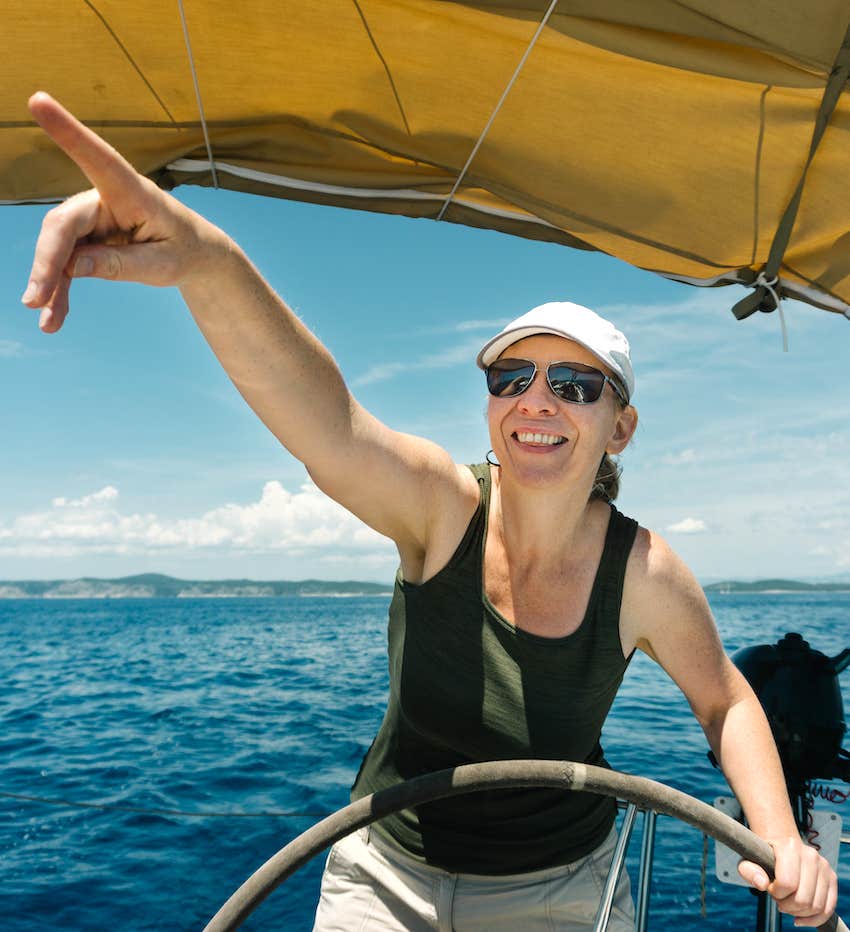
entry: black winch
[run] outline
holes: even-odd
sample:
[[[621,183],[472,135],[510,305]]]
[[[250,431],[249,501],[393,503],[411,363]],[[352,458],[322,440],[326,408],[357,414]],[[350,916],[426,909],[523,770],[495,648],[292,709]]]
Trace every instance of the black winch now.
[[[816,650],[798,633],[788,633],[774,645],[760,645],[739,650],[732,658],[752,687],[764,708],[778,748],[791,797],[803,789],[807,782],[816,778],[850,780],[850,754],[841,747],[846,728],[838,676],[850,663],[850,647],[831,658]]]
[[[759,645],[739,650],[732,658],[753,689],[765,712],[779,752],[792,809],[799,830],[808,838],[812,827],[812,813],[816,779],[850,781],[850,754],[840,746],[847,730],[838,676],[850,663],[850,647],[831,657],[811,648],[801,634],[790,632],[773,645]],[[765,894],[758,893],[757,930],[782,928],[774,922],[779,914],[769,912]],[[713,764],[717,764],[714,754],[710,754]]]

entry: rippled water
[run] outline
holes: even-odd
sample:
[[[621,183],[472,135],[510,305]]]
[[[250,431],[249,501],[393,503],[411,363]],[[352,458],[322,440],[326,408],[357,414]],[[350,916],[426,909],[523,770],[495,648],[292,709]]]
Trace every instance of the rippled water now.
[[[315,821],[311,816],[203,817],[81,808],[12,798],[10,794],[141,809],[198,813],[329,812],[345,804],[351,780],[380,720],[386,688],[385,637],[387,598],[91,601],[0,601],[0,708],[2,712],[0,802],[0,889],[8,930],[200,930],[228,895],[269,856]],[[704,739],[683,698],[658,668],[641,656],[632,664],[604,733],[607,756],[616,768],[650,776],[707,800],[726,791],[721,776],[708,764]],[[754,929],[754,898],[746,891],[707,881],[708,922],[700,918],[701,836],[672,820],[660,819],[650,925],[653,930]],[[814,647],[831,655],[850,645],[850,594],[800,596],[715,596],[712,603],[728,650],[773,641],[790,630],[803,631]],[[284,885],[246,922],[246,929],[310,930],[321,865],[319,858]],[[844,866],[839,873],[850,895],[850,878]],[[842,895],[841,910],[850,913],[850,896]],[[848,702],[849,670],[842,685]]]

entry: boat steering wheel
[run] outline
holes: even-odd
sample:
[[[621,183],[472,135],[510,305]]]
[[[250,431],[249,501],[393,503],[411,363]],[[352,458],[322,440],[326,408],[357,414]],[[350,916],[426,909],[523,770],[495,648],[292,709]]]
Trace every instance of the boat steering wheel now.
[[[742,857],[759,865],[772,877],[774,865],[774,852],[767,843],[735,820],[689,795],[652,780],[582,763],[545,760],[506,760],[465,765],[421,776],[359,799],[322,820],[282,848],[239,887],[209,922],[203,932],[229,932],[236,929],[269,894],[313,857],[347,835],[399,810],[423,804],[434,800],[476,791],[522,787],[542,787],[591,792],[624,800],[636,807],[675,817],[726,845]],[[847,925],[835,914],[819,928],[822,932],[848,932]]]

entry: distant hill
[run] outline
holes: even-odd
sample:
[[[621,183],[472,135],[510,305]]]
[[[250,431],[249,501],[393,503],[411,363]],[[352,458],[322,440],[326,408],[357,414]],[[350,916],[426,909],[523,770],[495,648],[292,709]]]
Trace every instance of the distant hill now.
[[[704,586],[704,590],[708,593],[784,593],[807,592],[837,592],[850,591],[850,581],[824,582],[804,582],[795,580],[779,579],[766,579],[747,582],[733,580],[717,582]]]
[[[291,581],[259,581],[247,579],[227,580],[184,580],[160,574],[151,573],[113,579],[85,578],[62,580],[0,581],[0,598],[78,598],[83,599],[106,598],[192,598],[314,596],[334,597],[380,595],[390,594],[392,589],[385,584],[357,581],[329,581],[313,580]]]
[[[161,574],[150,573],[110,579],[88,577],[66,580],[52,580],[0,581],[0,599],[27,598],[113,599],[124,598],[218,598],[299,597],[322,596],[329,597],[391,595],[391,587],[385,584],[357,581],[332,581],[312,580],[290,581],[262,581],[247,579],[219,580],[184,580]],[[807,582],[783,579],[765,579],[756,581],[717,581],[703,587],[707,593],[760,593],[835,592],[850,591],[850,581],[822,582]]]

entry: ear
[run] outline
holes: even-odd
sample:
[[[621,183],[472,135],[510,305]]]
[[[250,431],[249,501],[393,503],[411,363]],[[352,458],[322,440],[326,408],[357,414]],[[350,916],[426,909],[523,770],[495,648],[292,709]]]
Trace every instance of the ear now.
[[[629,443],[636,429],[638,422],[638,414],[636,408],[628,404],[625,408],[620,409],[611,437],[606,446],[606,452],[613,455],[621,453]]]

